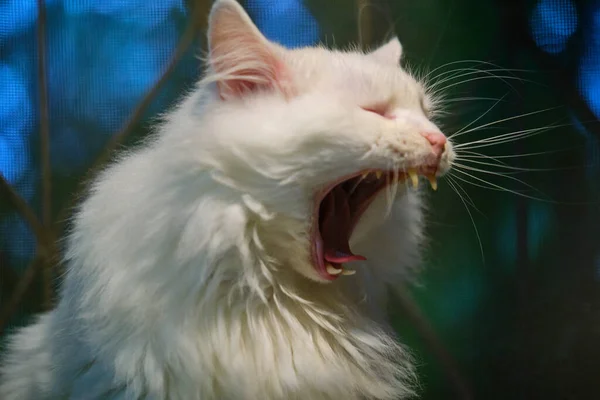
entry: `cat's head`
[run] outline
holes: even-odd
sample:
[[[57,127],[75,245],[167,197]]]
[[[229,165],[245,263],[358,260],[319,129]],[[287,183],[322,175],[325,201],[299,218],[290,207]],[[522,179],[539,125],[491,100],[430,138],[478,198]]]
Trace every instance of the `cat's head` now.
[[[217,0],[210,15],[208,40],[210,48],[207,76],[202,83],[206,93],[195,101],[202,110],[202,141],[203,161],[212,167],[217,178],[244,194],[247,202],[260,205],[272,218],[265,218],[266,241],[290,264],[306,277],[329,282],[342,274],[343,264],[361,258],[352,254],[348,242],[359,219],[366,209],[393,187],[399,197],[405,195],[409,185],[418,179],[417,175],[426,176],[435,187],[435,178],[447,172],[454,158],[451,144],[431,120],[433,101],[422,84],[400,66],[402,46],[395,38],[372,52],[348,51],[333,51],[320,47],[286,49],[266,39],[259,31],[240,5],[233,0]]]

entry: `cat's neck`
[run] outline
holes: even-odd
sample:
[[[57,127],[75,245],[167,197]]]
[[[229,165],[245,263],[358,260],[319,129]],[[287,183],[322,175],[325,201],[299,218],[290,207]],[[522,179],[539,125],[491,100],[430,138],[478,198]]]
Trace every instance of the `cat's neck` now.
[[[357,399],[356,394],[358,390],[367,398],[388,398],[385,393],[397,393],[401,390],[407,392],[412,375],[404,349],[396,343],[391,332],[376,323],[360,309],[358,302],[348,294],[347,286],[342,284],[324,284],[310,281],[293,271],[279,271],[275,281],[262,280],[262,291],[245,290],[231,291],[229,284],[223,284],[223,289],[228,288],[228,298],[211,302],[213,309],[208,309],[209,303],[205,303],[201,314],[210,313],[210,319],[203,319],[198,326],[202,340],[214,340],[212,349],[220,349],[217,357],[226,362],[233,360],[241,361],[235,354],[221,353],[231,351],[245,351],[242,365],[224,365],[224,370],[236,377],[236,367],[246,371],[255,368],[260,369],[259,377],[272,377],[267,380],[240,383],[250,398],[258,398],[285,388],[293,393],[291,388],[298,387],[299,382],[309,382],[303,393],[311,392],[312,398],[344,398]],[[243,343],[254,343],[246,349]],[[290,394],[287,398],[298,398]]]

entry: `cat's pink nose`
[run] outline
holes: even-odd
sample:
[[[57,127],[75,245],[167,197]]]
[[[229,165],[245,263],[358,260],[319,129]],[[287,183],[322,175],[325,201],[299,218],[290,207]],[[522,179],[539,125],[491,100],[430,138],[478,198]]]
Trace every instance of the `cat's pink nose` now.
[[[447,141],[446,136],[440,132],[426,132],[421,135],[428,140],[432,147],[432,149],[436,157],[441,157],[445,149],[445,145]]]

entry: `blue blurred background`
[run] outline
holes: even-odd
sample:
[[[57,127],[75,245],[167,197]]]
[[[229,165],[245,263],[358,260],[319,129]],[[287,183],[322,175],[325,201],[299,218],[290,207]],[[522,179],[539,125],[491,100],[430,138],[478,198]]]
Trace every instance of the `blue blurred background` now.
[[[422,284],[411,293],[457,361],[478,399],[598,399],[600,359],[600,286],[599,210],[597,204],[600,152],[597,119],[600,114],[600,1],[540,0],[532,1],[421,0],[409,3],[384,0],[358,1],[246,0],[244,5],[265,36],[290,48],[322,42],[340,47],[359,40],[357,26],[362,25],[363,41],[379,43],[394,29],[404,44],[406,57],[412,65],[428,66],[430,70],[460,60],[481,60],[499,65],[467,64],[494,69],[496,75],[517,76],[509,88],[499,79],[467,81],[448,91],[456,101],[447,105],[450,114],[443,124],[451,132],[471,122],[493,105],[484,98],[504,98],[480,123],[550,108],[554,111],[508,121],[500,127],[507,132],[559,123],[567,124],[546,134],[480,151],[493,157],[562,150],[537,157],[518,157],[502,159],[518,168],[557,169],[519,174],[519,178],[545,191],[558,203],[532,200],[517,193],[533,194],[528,188],[493,173],[479,177],[516,192],[510,193],[486,190],[466,175],[460,182],[479,210],[467,206],[447,185],[432,200],[432,243]],[[66,219],[61,211],[68,205],[86,173],[112,137],[123,128],[142,99],[163,74],[191,17],[190,4],[201,3],[182,0],[46,0],[45,36],[54,219]],[[1,0],[0,5],[0,173],[36,212],[40,213],[40,104],[38,75],[37,2],[33,0]],[[36,253],[36,241],[30,229],[5,200],[0,200],[0,261],[2,265],[0,301],[6,301],[17,280]],[[186,51],[135,128],[129,144],[147,133],[152,117],[170,107],[200,76],[202,43],[200,36]],[[421,358],[425,399],[454,399],[447,373],[400,309],[394,315],[400,333]],[[11,323],[16,327],[40,309],[40,298],[32,291]],[[498,133],[493,130],[473,133],[479,138]]]

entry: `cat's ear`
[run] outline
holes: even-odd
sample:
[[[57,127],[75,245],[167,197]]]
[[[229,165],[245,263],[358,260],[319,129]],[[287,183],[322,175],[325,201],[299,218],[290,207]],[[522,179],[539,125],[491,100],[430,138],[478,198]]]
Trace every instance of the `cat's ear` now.
[[[397,37],[395,37],[389,41],[373,51],[369,53],[369,56],[377,60],[378,62],[386,64],[398,65],[402,56],[403,49],[401,44]]]
[[[209,51],[209,63],[216,78],[218,91],[222,99],[241,97],[245,94],[259,90],[278,90],[287,96],[291,94],[291,87],[286,68],[280,56],[280,49],[266,39],[254,24],[241,5],[234,0],[217,0],[213,6],[209,19],[208,37]]]

